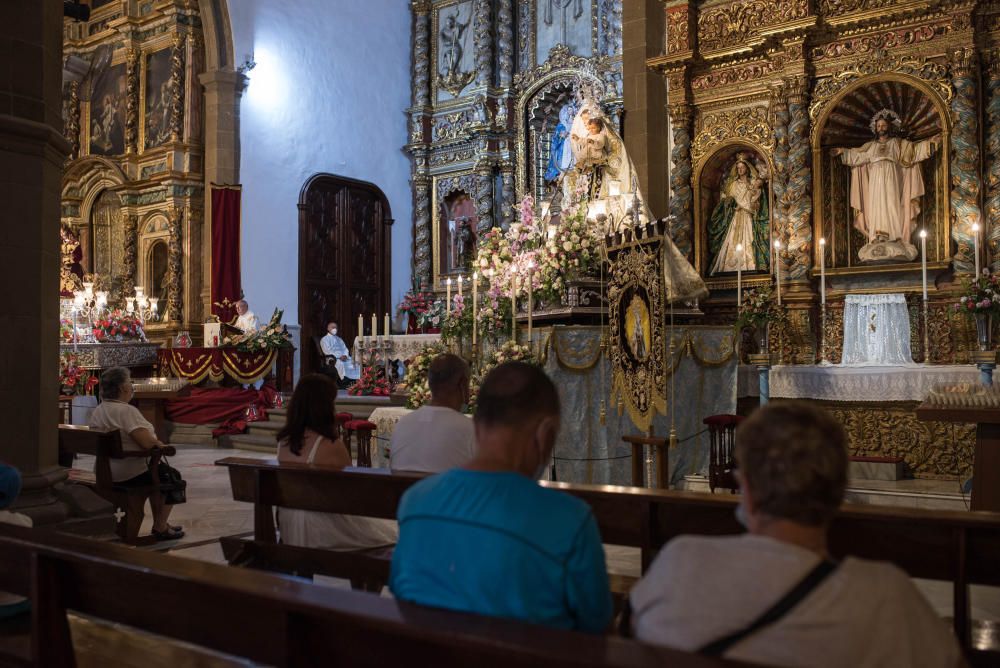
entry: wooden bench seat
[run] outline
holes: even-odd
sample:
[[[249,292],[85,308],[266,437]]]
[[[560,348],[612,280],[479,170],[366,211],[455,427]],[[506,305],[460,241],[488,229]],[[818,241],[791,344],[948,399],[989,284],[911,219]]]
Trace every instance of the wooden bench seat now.
[[[155,472],[162,457],[175,455],[176,449],[170,446],[137,452],[123,450],[119,430],[102,431],[82,426],[59,425],[59,450],[62,455],[79,454],[95,456],[94,478],[92,483],[83,476],[74,476],[74,483],[91,486],[94,492],[114,505],[116,512],[116,532],[123,541],[130,544],[145,544],[152,541],[151,536],[140,540],[138,536],[144,515],[145,502],[151,497],[173,489],[170,485],[161,485]],[[152,484],[140,487],[118,485],[111,479],[110,460],[123,460],[128,458],[149,458],[148,469],[151,473]]]
[[[32,597],[30,666],[75,666],[75,656],[66,610],[260,663],[279,667],[342,666],[381,668],[388,666],[434,666],[438,668],[520,668],[529,666],[551,668],[727,668],[746,664],[695,655],[610,636],[595,636],[470,614],[424,608],[373,595],[318,586],[276,574],[249,572],[241,569],[33,529],[0,525],[0,589]],[[0,642],[0,665],[21,660],[4,654]]]
[[[1000,513],[933,511],[845,504],[832,522],[829,547],[836,558],[851,556],[892,562],[913,577],[950,581],[954,590],[954,626],[962,647],[973,657],[986,655],[970,651],[969,585],[1000,585]],[[421,476],[413,474],[395,474],[379,469],[324,469],[267,460],[226,458],[216,463],[228,467],[234,500],[254,503],[256,540],[274,544],[273,508],[277,506],[385,518],[394,518],[399,499]],[[740,499],[731,496],[613,486],[542,482],[544,486],[560,490],[586,501],[591,507],[605,543],[640,548],[644,572],[664,543],[681,534],[724,535],[744,532],[733,514]],[[350,553],[343,553],[338,568],[350,568]]]

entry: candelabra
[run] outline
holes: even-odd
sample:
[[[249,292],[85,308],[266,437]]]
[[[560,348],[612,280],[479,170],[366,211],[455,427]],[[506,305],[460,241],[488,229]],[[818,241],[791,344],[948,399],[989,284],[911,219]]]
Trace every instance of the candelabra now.
[[[94,284],[90,282],[83,282],[84,290],[74,291],[73,312],[73,339],[74,345],[81,341],[77,327],[77,315],[81,316],[87,324],[83,339],[84,342],[94,342],[93,327],[94,323],[100,318],[101,314],[107,307],[107,291],[94,291]]]
[[[389,367],[392,353],[394,349],[394,342],[391,336],[367,336],[361,338],[358,346],[361,351],[360,361],[363,366],[369,366],[374,367],[378,365],[381,357],[385,373],[387,378],[391,378]]]
[[[135,297],[130,297],[126,299],[126,312],[131,315],[135,315],[143,322],[158,319],[158,297],[149,297],[144,294],[144,289],[140,286],[135,286]]]

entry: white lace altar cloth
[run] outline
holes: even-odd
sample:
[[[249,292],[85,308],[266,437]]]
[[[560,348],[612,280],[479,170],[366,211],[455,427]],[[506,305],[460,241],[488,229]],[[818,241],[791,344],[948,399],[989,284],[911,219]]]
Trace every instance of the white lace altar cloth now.
[[[884,366],[913,364],[910,347],[909,315],[904,295],[898,294],[847,295],[845,299],[844,322],[844,340],[841,366]]]
[[[920,365],[875,367],[871,366],[859,367],[796,365],[777,365],[770,370],[769,387],[771,398],[809,399],[831,401],[872,402],[907,401],[923,401],[937,383],[979,383],[979,371],[972,365]],[[740,396],[759,396],[759,387],[755,381],[757,368],[744,364],[740,370]]]
[[[391,354],[391,359],[404,361],[412,358],[422,351],[425,347],[434,343],[439,343],[442,335],[438,334],[391,335],[392,346]],[[356,337],[353,345],[352,352],[359,350],[358,346],[360,339]]]

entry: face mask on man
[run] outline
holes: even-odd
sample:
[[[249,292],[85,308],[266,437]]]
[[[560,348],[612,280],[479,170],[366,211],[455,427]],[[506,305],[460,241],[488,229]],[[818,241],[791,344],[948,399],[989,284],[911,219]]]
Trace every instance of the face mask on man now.
[[[336,327],[334,327],[329,330],[329,332],[330,334],[336,336],[338,331]]]

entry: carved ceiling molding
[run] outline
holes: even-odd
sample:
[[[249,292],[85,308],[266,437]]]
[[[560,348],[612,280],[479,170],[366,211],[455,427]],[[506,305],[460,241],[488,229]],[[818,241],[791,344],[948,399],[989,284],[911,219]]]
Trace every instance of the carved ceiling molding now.
[[[692,90],[696,92],[708,91],[734,84],[746,83],[767,77],[782,68],[782,62],[776,58],[745,63],[730,67],[715,69],[704,74],[693,77],[691,83]]]
[[[875,34],[864,34],[815,47],[810,51],[813,61],[826,59],[863,56],[877,51],[918,45],[942,38],[953,32],[954,28],[949,19],[939,24],[900,28]]]
[[[447,197],[456,192],[463,192],[472,197],[476,195],[477,176],[474,172],[470,172],[456,175],[442,176],[436,180],[436,193],[438,206],[445,201]]]
[[[691,153],[694,162],[699,162],[704,156],[708,155],[715,146],[735,139],[749,142],[769,151],[774,145],[774,135],[770,125],[766,106],[753,106],[727,111],[720,111],[703,114],[699,124],[699,130],[692,143]]]
[[[750,47],[763,40],[766,35],[777,31],[778,25],[798,22],[809,17],[810,13],[808,0],[788,0],[777,2],[773,0],[749,0],[742,2],[735,2],[707,9],[700,13],[698,20],[698,47],[704,52],[708,52],[738,47]],[[781,25],[781,29],[794,27]]]
[[[897,56],[891,55],[882,48],[872,52],[868,58],[853,62],[832,76],[819,80],[814,87],[810,109],[810,118],[814,123],[825,107],[843,90],[860,79],[881,74],[898,74],[924,81],[945,103],[950,102],[953,95],[948,66],[920,57],[904,55]]]

